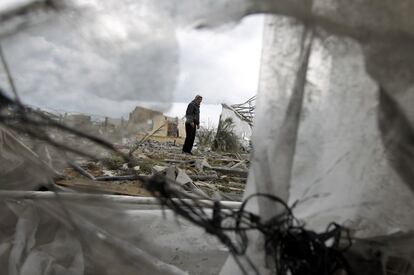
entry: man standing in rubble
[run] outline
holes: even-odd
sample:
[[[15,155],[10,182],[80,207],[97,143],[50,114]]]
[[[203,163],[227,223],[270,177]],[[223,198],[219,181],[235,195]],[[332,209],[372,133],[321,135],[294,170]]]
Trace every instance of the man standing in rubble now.
[[[186,111],[186,121],[185,125],[186,133],[186,137],[184,145],[182,149],[183,153],[192,155],[192,149],[194,142],[196,134],[196,129],[199,129],[200,119],[199,121],[200,113],[200,105],[202,101],[202,96],[198,95],[197,95],[194,100],[190,103],[189,104]]]

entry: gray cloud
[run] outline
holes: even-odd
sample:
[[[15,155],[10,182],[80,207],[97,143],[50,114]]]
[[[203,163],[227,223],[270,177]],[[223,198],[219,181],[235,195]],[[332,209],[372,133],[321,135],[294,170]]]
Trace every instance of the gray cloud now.
[[[176,26],[172,19],[165,15],[165,11],[154,4],[159,2],[126,0],[82,1],[83,9],[83,13],[69,12],[45,25],[36,26],[2,41],[4,50],[24,102],[35,106],[119,117],[126,114],[142,101],[172,102],[170,101],[187,102],[193,98],[195,92],[203,93],[206,103],[237,102],[255,94],[257,84],[261,43],[262,16],[247,17],[238,25],[212,30],[194,30]],[[4,87],[8,87],[4,74],[0,74],[0,84]],[[168,105],[164,104],[159,109],[165,109]]]
[[[200,31],[194,30],[182,30],[178,31],[178,38],[180,46],[181,57],[180,62],[180,76],[176,91],[174,95],[176,101],[187,101],[193,98],[195,92],[199,92],[205,95],[206,101],[211,103],[232,102],[234,103],[252,96],[256,93],[258,80],[262,39],[262,16],[252,16],[244,19],[238,26],[229,26],[225,29]]]
[[[104,1],[107,5],[99,5],[97,11],[90,7],[80,17],[75,13],[69,13],[56,20],[51,24],[34,27],[6,40],[3,44],[11,69],[15,75],[17,85],[21,94],[31,102],[34,98],[50,95],[63,98],[62,94],[77,94],[81,100],[93,95],[118,101],[125,100],[150,100],[169,101],[171,97],[171,86],[174,87],[178,72],[178,45],[176,40],[174,27],[153,15],[157,11],[147,11],[151,15],[141,16],[134,12],[133,4],[115,4],[120,2],[112,0]]]

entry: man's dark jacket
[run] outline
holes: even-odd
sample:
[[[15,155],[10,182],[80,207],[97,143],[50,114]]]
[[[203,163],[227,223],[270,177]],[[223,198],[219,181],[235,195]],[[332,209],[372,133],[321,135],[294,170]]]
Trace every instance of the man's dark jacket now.
[[[188,106],[186,112],[186,123],[188,123],[189,124],[194,122],[196,124],[194,125],[199,125],[199,118],[200,110],[200,106],[194,99]]]

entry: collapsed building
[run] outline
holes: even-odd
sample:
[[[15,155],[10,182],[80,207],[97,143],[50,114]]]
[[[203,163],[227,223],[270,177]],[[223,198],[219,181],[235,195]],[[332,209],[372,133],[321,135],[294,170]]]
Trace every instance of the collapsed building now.
[[[163,138],[177,138],[181,143],[185,136],[185,121],[182,119],[177,118],[179,117],[174,118],[166,116],[161,112],[138,106],[129,114],[129,119],[126,126],[128,133],[133,134],[139,134],[152,133],[152,138],[154,139],[163,140]]]
[[[161,141],[175,141],[181,144],[185,138],[185,120],[177,117],[173,118],[165,115],[161,112],[138,106],[134,110],[130,112],[128,119],[121,118],[101,117],[95,117],[92,115],[77,113],[73,114],[69,113],[59,114],[50,113],[40,109],[37,110],[52,119],[60,122],[70,127],[81,129],[89,133],[98,135],[119,143],[122,138],[140,138],[148,134],[151,134],[151,139]]]

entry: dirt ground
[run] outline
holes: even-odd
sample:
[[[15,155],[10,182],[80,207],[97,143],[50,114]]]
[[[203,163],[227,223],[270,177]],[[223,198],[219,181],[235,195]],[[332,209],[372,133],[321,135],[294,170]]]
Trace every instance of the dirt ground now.
[[[113,155],[99,161],[84,160],[76,162],[78,166],[89,174],[90,179],[73,167],[64,169],[64,178],[56,182],[60,186],[77,190],[136,196],[150,196],[149,192],[144,189],[143,183],[133,176],[150,176],[156,173],[170,173],[175,170],[173,178],[179,183],[190,186],[189,191],[200,191],[207,197],[219,197],[226,200],[241,200],[247,178],[247,171],[249,163],[248,154],[214,152],[204,148],[194,148],[194,155],[186,155],[181,153],[181,144],[172,142],[161,142],[153,140],[148,140],[140,145],[133,155],[137,162],[137,166],[131,167],[118,156]],[[121,177],[120,179],[114,177]]]

